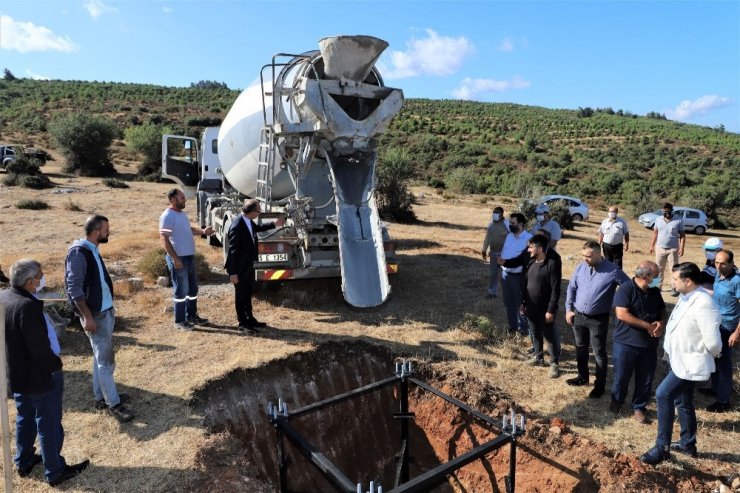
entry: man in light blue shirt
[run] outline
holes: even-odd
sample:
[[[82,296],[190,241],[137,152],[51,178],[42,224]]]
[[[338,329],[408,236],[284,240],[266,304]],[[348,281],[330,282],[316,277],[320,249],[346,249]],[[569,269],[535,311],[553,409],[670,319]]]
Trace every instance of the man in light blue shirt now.
[[[128,396],[118,393],[114,379],[115,361],[112,339],[115,322],[115,312],[113,306],[113,289],[112,282],[98,250],[99,244],[108,242],[110,231],[108,218],[101,215],[94,215],[87,218],[84,226],[86,237],[74,242],[68,251],[65,263],[65,278],[68,298],[80,319],[81,324],[90,341],[93,352],[93,390],[96,409],[105,409],[121,423],[133,420],[134,415],[123,405]]]
[[[584,261],[577,266],[569,282],[566,298],[566,322],[573,327],[575,339],[578,376],[567,380],[567,384],[573,386],[587,385],[589,380],[588,360],[589,356],[589,342],[593,350],[596,366],[594,387],[588,397],[595,399],[603,395],[605,388],[607,372],[607,347],[606,343],[609,318],[617,285],[630,281],[629,277],[615,264],[602,257],[600,244],[595,241],[588,241],[584,245],[581,253]]]

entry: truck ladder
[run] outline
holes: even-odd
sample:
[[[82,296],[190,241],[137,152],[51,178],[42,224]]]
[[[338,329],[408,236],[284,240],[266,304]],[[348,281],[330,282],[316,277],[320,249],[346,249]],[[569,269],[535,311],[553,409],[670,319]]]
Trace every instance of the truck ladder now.
[[[256,198],[261,204],[262,211],[268,213],[271,211],[272,194],[272,183],[274,167],[274,134],[270,128],[266,126],[261,129],[261,142],[259,146]]]

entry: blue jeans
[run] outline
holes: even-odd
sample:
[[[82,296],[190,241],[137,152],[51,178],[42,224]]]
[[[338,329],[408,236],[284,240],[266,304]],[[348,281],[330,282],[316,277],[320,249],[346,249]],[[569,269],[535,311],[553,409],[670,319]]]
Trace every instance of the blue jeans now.
[[[197,280],[194,256],[181,256],[182,268],[175,269],[174,264],[170,256],[166,254],[166,262],[170,271],[174,294],[173,301],[175,316],[175,322],[180,323],[197,316],[197,302],[198,284]]]
[[[115,312],[113,308],[95,314],[94,318],[97,326],[95,332],[85,332],[90,341],[93,353],[92,371],[93,377],[93,392],[96,400],[104,400],[109,407],[113,407],[120,403],[120,399],[114,379],[115,361],[112,338],[115,319]]]
[[[509,330],[516,330],[525,335],[529,334],[528,322],[525,316],[520,314],[519,308],[522,303],[522,273],[512,274],[502,269],[501,281],[505,308],[508,322]]]
[[[658,420],[658,434],[655,445],[662,447],[670,446],[675,415],[677,409],[680,426],[680,444],[685,447],[696,446],[697,424],[694,403],[694,390],[695,382],[678,378],[671,370],[657,388],[656,393]]]
[[[64,457],[60,455],[64,440],[64,431],[62,425],[62,406],[64,383],[62,370],[52,374],[52,390],[42,394],[13,394],[17,410],[16,423],[16,448],[15,463],[18,468],[24,468],[31,464],[35,452],[34,443],[38,435],[47,481],[55,479],[65,470],[66,464]]]
[[[720,358],[715,359],[716,370],[711,376],[712,387],[715,392],[717,401],[728,405],[730,401],[730,396],[732,389],[732,378],[733,372],[732,355],[733,349],[729,345],[729,338],[733,331],[724,329],[722,326],[720,332],[722,343],[722,350]]]
[[[488,290],[488,294],[496,296],[498,289],[502,268],[498,265],[497,260],[500,256],[500,252],[490,252],[490,276]]]
[[[654,375],[657,363],[657,347],[640,347],[614,342],[612,352],[614,372],[614,378],[612,388],[612,401],[621,404],[625,401],[631,377],[634,372],[634,391],[631,406],[633,410],[645,411],[646,407],[651,395]]]

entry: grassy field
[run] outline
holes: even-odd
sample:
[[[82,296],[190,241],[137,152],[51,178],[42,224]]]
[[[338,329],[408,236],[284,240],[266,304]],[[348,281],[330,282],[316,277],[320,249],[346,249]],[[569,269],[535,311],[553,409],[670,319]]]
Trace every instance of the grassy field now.
[[[576,373],[572,333],[559,312],[557,324],[563,335],[562,377],[550,380],[545,369],[525,366],[527,342],[502,336],[505,319],[502,299],[486,300],[488,266],[479,258],[483,234],[491,209],[500,202],[509,213],[514,199],[451,194],[439,195],[427,187],[413,190],[422,196],[415,207],[419,222],[411,225],[389,224],[391,234],[399,243],[400,273],[392,278],[392,295],[386,304],[374,310],[355,310],[342,302],[339,281],[300,287],[291,285],[256,297],[255,316],[271,325],[260,337],[243,337],[234,331],[233,294],[222,267],[222,251],[198,241],[198,248],[208,261],[212,273],[202,283],[199,298],[200,313],[211,320],[212,327],[183,334],[172,329],[171,290],[147,283],[142,291],[121,293],[117,298],[116,377],[120,390],[131,394],[136,420],[120,426],[113,418],[93,408],[89,344],[80,329],[70,328],[61,338],[66,381],[64,425],[66,432],[64,454],[69,463],[91,458],[91,468],[65,485],[65,491],[104,491],[108,492],[200,490],[203,476],[210,474],[200,454],[228,440],[224,435],[208,435],[199,416],[188,403],[196,390],[237,368],[255,368],[285,356],[313,349],[320,342],[362,340],[423,361],[445,361],[461,372],[505,390],[531,417],[543,420],[562,418],[578,436],[603,444],[615,453],[635,457],[649,448],[655,439],[654,403],[650,407],[652,423],[640,426],[627,417],[616,419],[608,412],[609,396],[594,401],[586,399],[588,388],[569,388],[564,380]],[[130,181],[128,189],[108,189],[100,180],[62,174],[57,160],[43,168],[56,187],[42,192],[0,185],[0,221],[6,239],[0,251],[0,263],[6,270],[17,258],[32,257],[42,262],[50,289],[62,291],[64,253],[72,240],[81,236],[85,216],[96,211],[110,217],[111,241],[101,249],[115,279],[137,276],[136,263],[146,252],[158,247],[157,219],[167,205],[165,194],[171,185]],[[704,483],[737,474],[740,412],[736,405],[729,413],[717,415],[698,410],[700,458],[660,466],[666,473],[698,476]],[[579,251],[584,241],[597,238],[597,226],[605,215],[604,203],[593,202],[591,220],[567,232],[559,247],[563,260],[563,275],[566,280],[580,260]],[[649,258],[649,231],[632,221],[631,251],[625,256],[625,270],[630,274],[640,260]],[[465,327],[466,314],[489,317],[495,327],[494,337],[487,339]],[[14,478],[14,489],[25,492],[48,491],[38,468],[29,479]],[[685,259],[703,263],[703,237],[688,236]],[[46,201],[52,208],[44,211],[17,210],[13,204],[28,198]],[[740,234],[736,231],[721,231],[726,247],[740,251]],[[136,161],[116,160],[118,171],[125,177],[135,173]],[[660,381],[666,370],[662,365],[655,380]],[[710,402],[698,396],[699,408]],[[187,209],[194,216],[193,203]]]

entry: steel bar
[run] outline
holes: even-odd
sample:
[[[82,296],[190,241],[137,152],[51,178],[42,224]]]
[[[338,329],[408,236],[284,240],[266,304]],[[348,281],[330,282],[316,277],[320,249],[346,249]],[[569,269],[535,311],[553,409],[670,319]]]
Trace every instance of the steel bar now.
[[[322,401],[299,408],[289,414],[288,418],[293,418],[315,411],[319,410],[339,402],[357,397],[359,396],[392,384],[399,380],[399,377],[394,376],[377,382],[327,399]]]
[[[498,436],[494,439],[479,446],[462,455],[427,472],[389,491],[388,493],[406,493],[427,492],[431,488],[443,482],[448,475],[479,458],[483,456],[490,451],[501,447],[512,440],[508,434]]]
[[[502,427],[501,423],[494,421],[492,418],[473,409],[461,401],[438,390],[419,380],[411,377],[409,380],[416,385],[428,391],[453,404],[483,421],[497,428],[501,429]]]
[[[409,479],[409,419],[401,419],[401,440],[405,445],[402,450],[400,473],[401,483],[406,483]],[[408,379],[404,377],[400,379],[399,386],[399,393],[400,397],[399,402],[400,407],[399,410],[401,415],[408,415]]]

